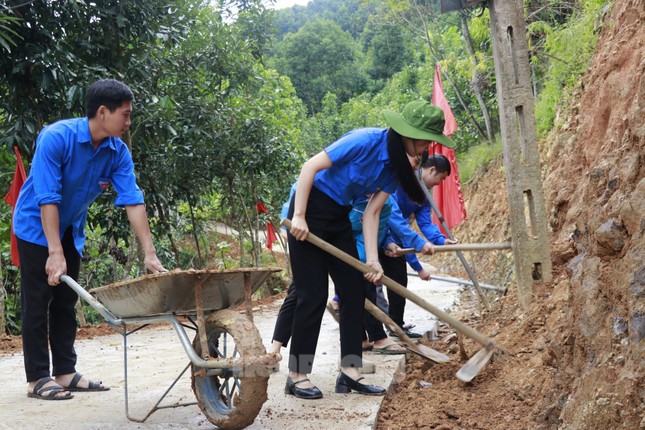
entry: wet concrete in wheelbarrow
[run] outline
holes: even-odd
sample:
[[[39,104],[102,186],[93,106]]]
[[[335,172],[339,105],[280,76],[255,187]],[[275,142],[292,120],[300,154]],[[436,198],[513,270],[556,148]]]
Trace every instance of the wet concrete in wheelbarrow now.
[[[125,413],[123,338],[115,329],[113,334],[77,341],[78,370],[93,379],[100,379],[111,387],[111,391],[94,393],[75,393],[74,399],[65,401],[45,401],[27,398],[22,354],[0,355],[0,385],[3,389],[0,398],[0,429],[51,429],[55,428],[78,429],[178,429],[215,428],[196,405],[158,410],[143,423],[129,421]],[[356,430],[373,428],[383,397],[376,397],[334,393],[335,380],[338,373],[339,336],[337,323],[326,313],[323,319],[312,380],[323,392],[325,398],[317,400],[303,400],[283,394],[286,379],[288,350],[284,349],[279,371],[271,375],[267,389],[268,398],[255,420],[247,429],[307,429],[350,428]],[[188,363],[188,359],[175,332],[168,323],[146,328],[128,336],[128,378],[129,412],[132,417],[139,418],[144,417]],[[452,306],[460,287],[436,281],[426,282],[410,277],[410,290],[441,309]],[[365,375],[367,383],[389,387],[398,367],[406,362],[403,355],[385,355],[366,352],[363,358],[376,364],[376,373]],[[265,347],[269,346],[274,325],[281,300],[253,306],[254,323],[262,337]],[[188,370],[163,400],[162,405],[195,402]],[[409,301],[406,310],[406,322],[415,323],[419,332],[432,330],[436,321],[432,315]]]

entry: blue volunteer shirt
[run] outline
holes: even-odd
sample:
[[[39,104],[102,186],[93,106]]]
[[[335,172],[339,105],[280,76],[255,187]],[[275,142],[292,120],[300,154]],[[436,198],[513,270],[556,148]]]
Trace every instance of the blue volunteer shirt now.
[[[47,204],[58,204],[61,237],[68,228],[72,227],[75,246],[81,256],[85,240],[84,229],[89,206],[111,183],[117,194],[115,205],[120,207],[144,203],[143,195],[136,183],[133,161],[127,146],[121,139],[110,137],[104,140],[95,151],[91,140],[88,118],[77,118],[59,121],[44,128],[39,134],[29,176],[22,188],[16,205],[13,223],[15,235],[25,241],[44,246],[48,246],[42,225],[40,205]]]
[[[387,149],[387,129],[373,128],[362,128],[349,132],[326,148],[325,151],[332,161],[332,166],[317,173],[313,185],[319,190],[326,194],[339,204],[345,206],[350,205],[353,200],[365,195],[375,193],[378,189],[390,194],[395,192],[398,185],[398,181],[394,169],[389,160]]]
[[[357,250],[361,261],[365,263],[366,257],[363,232],[362,227],[363,214],[369,202],[368,198],[364,196],[355,200],[352,205],[349,217],[352,227],[353,234],[356,241]],[[390,243],[394,242],[387,228],[389,218],[391,214],[394,201],[393,197],[389,196],[385,203],[380,213],[378,234],[378,246],[383,249]]]
[[[394,221],[399,224],[392,229],[392,235],[397,243],[401,244],[405,247],[414,247],[418,252],[422,248],[426,241],[410,228],[408,220],[411,215],[414,214],[419,229],[428,241],[435,245],[443,245],[446,239],[437,226],[432,223],[430,203],[426,200],[421,204],[412,201],[400,186],[393,196],[397,204],[397,213],[393,213],[390,222],[391,227]],[[406,258],[411,267],[417,272],[423,268],[414,254],[407,254]],[[411,231],[418,239],[412,240]],[[407,228],[403,228],[402,219]],[[422,245],[420,241],[424,241]]]

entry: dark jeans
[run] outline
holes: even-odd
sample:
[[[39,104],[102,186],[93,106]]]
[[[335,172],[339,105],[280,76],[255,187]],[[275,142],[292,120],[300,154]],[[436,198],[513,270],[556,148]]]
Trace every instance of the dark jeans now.
[[[406,260],[404,256],[396,257],[388,257],[383,252],[379,252],[379,259],[385,274],[387,276],[407,289],[407,273]],[[388,289],[387,290],[387,294],[389,305],[389,316],[395,323],[401,327],[404,325],[404,312],[406,300],[405,298]]]
[[[293,327],[289,361],[289,371],[309,374],[312,370],[321,323],[328,297],[328,277],[331,276],[341,303],[340,312],[340,325],[341,367],[362,367],[362,353],[363,313],[365,294],[363,274],[330,254],[307,241],[298,241],[290,233],[288,239],[295,290],[296,302],[293,320]],[[307,206],[306,220],[310,232],[357,259],[358,255],[348,215],[350,207],[340,205],[324,193],[312,187]],[[289,219],[293,217],[295,195],[290,204]]]
[[[45,267],[48,256],[48,248],[18,239],[17,241],[21,266],[21,291],[22,337],[25,369],[27,381],[31,382],[50,375],[49,347],[50,347],[53,367],[51,375],[55,376],[64,374],[75,373],[76,357],[74,346],[77,328],[75,306],[78,296],[70,287],[63,283],[56,286],[49,286]],[[74,279],[78,278],[80,267],[80,257],[74,246],[74,243],[70,228],[64,235],[62,243],[67,265],[67,274]]]

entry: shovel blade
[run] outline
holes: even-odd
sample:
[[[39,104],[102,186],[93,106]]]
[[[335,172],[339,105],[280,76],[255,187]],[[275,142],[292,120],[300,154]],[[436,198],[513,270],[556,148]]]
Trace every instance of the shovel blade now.
[[[406,348],[412,352],[416,353],[424,358],[428,359],[437,363],[446,363],[451,361],[450,357],[440,352],[428,347],[424,345],[416,344],[405,344]]]
[[[489,349],[483,349],[479,351],[468,360],[464,366],[456,373],[456,377],[460,380],[464,382],[470,382],[481,370],[488,362],[491,358],[493,354],[493,348]]]

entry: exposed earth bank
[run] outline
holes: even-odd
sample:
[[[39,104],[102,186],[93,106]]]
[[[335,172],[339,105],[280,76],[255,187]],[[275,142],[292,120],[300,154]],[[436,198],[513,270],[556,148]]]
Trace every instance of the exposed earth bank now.
[[[504,349],[469,385],[453,377],[459,365],[459,351],[454,341],[433,342],[432,347],[451,355],[458,364],[433,366],[413,356],[408,358],[406,377],[384,401],[377,424],[380,430],[412,428],[509,430],[514,429],[645,429],[644,339],[645,335],[645,65],[645,2],[641,0],[617,0],[604,20],[595,56],[570,104],[559,111],[560,125],[540,147],[554,274],[553,283],[536,285],[533,307],[524,310],[518,303],[512,270],[512,258],[507,252],[466,254],[483,282],[511,286],[508,295],[495,302],[490,311],[481,315],[477,306],[463,316]],[[454,232],[463,242],[498,242],[510,237],[502,159],[491,164],[483,175],[463,186],[469,219]],[[465,278],[456,262],[442,257],[431,262]],[[473,355],[480,347],[466,339],[466,350]]]

